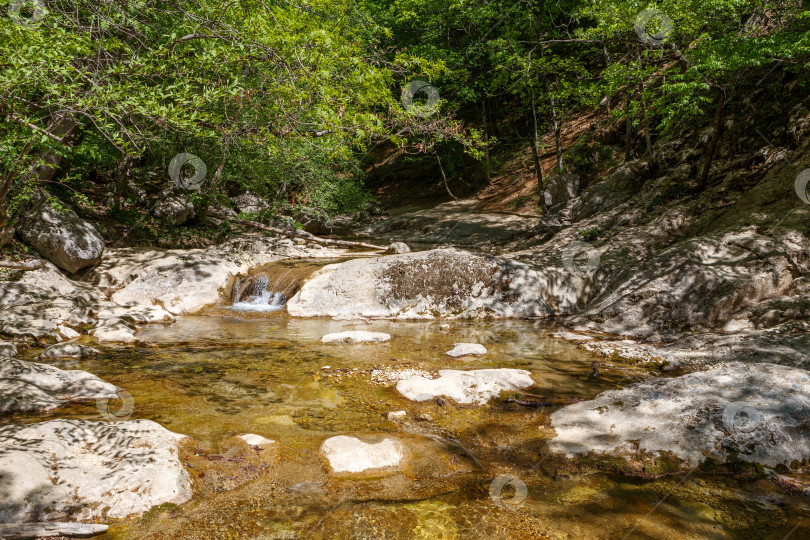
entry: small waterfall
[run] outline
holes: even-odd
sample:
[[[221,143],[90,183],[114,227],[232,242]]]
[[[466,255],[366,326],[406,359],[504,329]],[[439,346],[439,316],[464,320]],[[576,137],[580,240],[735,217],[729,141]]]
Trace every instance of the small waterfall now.
[[[231,306],[228,308],[237,311],[266,312],[280,311],[285,307],[287,300],[297,292],[303,280],[315,270],[323,265],[326,261],[310,262],[278,263],[264,266],[254,270],[249,276],[237,278],[231,292]]]

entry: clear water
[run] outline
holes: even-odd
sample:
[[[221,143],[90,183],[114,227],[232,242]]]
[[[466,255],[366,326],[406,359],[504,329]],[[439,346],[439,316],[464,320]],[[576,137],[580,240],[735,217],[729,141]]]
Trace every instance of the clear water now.
[[[636,479],[617,474],[571,470],[546,451],[551,408],[528,409],[496,400],[484,407],[411,403],[388,384],[377,384],[371,375],[379,368],[418,369],[511,367],[529,370],[537,384],[527,391],[558,403],[590,398],[602,391],[652,375],[630,366],[604,365],[598,381],[587,381],[592,356],[570,344],[551,338],[551,329],[539,323],[522,321],[452,322],[450,332],[442,332],[438,322],[358,322],[289,318],[285,312],[237,314],[217,309],[207,316],[183,317],[173,325],[148,327],[139,334],[145,345],[138,348],[106,347],[98,358],[58,365],[87,370],[127,389],[135,399],[133,418],[148,418],[195,440],[180,452],[195,482],[197,496],[180,507],[163,506],[141,517],[114,523],[104,538],[424,538],[666,538],[807,538],[810,532],[807,500],[781,493],[767,479],[755,481],[698,473],[651,479]],[[317,450],[325,438],[338,434],[386,434],[395,434],[419,447],[411,466],[401,473],[373,478],[335,478]],[[242,482],[225,461],[201,461],[200,455],[229,456],[229,436],[240,433],[256,433],[279,442],[277,451],[268,469]],[[394,338],[387,344],[325,346],[318,341],[323,334],[351,329],[389,332]],[[500,475],[513,475],[526,485],[526,501],[515,507],[499,505],[490,495],[491,483]],[[452,359],[443,354],[457,342],[485,343],[490,352],[482,358]],[[54,412],[52,416],[101,420],[94,404],[74,404]],[[216,475],[235,479],[229,491],[217,491],[205,482]],[[411,420],[403,423],[389,422],[386,413],[406,409]],[[41,422],[42,416],[5,417],[4,422]],[[507,486],[501,496],[509,499],[515,492]]]

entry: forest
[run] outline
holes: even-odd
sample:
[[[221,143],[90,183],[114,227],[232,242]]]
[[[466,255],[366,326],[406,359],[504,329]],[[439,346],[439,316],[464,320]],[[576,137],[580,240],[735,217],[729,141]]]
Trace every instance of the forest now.
[[[0,538],[216,539],[775,539],[810,537],[810,0],[3,0],[0,20]]]

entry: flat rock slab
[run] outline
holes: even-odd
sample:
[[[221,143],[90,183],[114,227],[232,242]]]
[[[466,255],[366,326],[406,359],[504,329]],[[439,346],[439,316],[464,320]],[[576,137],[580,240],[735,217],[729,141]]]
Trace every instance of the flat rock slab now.
[[[473,356],[481,356],[486,354],[487,350],[483,345],[470,343],[457,343],[452,350],[446,352],[447,355],[452,357]]]
[[[85,371],[77,370],[63,370],[53,366],[14,359],[0,359],[0,412],[25,412],[48,411],[71,401],[106,399],[115,399],[119,388]]]
[[[268,439],[260,435],[248,433],[249,434],[241,434],[236,436],[241,439],[249,445],[254,446],[261,448],[266,448],[277,444],[275,440]]]
[[[464,371],[454,370],[439,370],[439,378],[431,379],[421,376],[415,376],[397,382],[396,388],[403,396],[411,400],[421,402],[431,400],[438,396],[450,398],[461,404],[473,404],[482,405],[506,390],[516,390],[532,386],[534,382],[529,371],[505,368]]]
[[[166,503],[180,504],[189,500],[192,494],[190,478],[178,458],[177,443],[183,436],[170,432],[158,424],[148,420],[134,420],[110,423],[75,420],[54,420],[35,424],[7,426],[0,428],[0,476],[3,482],[3,502],[0,506],[0,522],[36,522],[58,520],[87,520],[124,517],[145,512],[155,505]]]
[[[44,522],[38,523],[0,523],[0,538],[8,539],[29,538],[64,537],[85,537],[98,535],[108,530],[108,525],[76,523]]]
[[[378,442],[370,443],[365,442],[356,437],[341,435],[327,439],[321,446],[321,452],[327,459],[333,472],[338,473],[358,473],[366,471],[399,467],[404,457],[404,447],[399,441],[389,438],[384,438]]]
[[[708,458],[721,462],[734,458],[768,466],[785,465],[810,458],[810,430],[807,423],[810,416],[810,371],[767,363],[749,364],[736,362],[723,365],[714,369],[673,378],[660,378],[601,393],[594,399],[565,407],[550,415],[557,436],[549,443],[552,449],[572,457],[578,453],[626,457],[640,454],[655,455],[670,452],[682,460],[684,465],[695,467]]]
[[[41,358],[46,359],[80,358],[88,358],[100,354],[100,351],[91,347],[86,346],[75,343],[63,343],[50,346],[45,349],[41,355]]]
[[[369,343],[380,343],[389,341],[391,338],[390,334],[377,332],[357,331],[345,331],[347,332],[334,333],[325,335],[321,338],[321,342],[325,344],[346,344]]]

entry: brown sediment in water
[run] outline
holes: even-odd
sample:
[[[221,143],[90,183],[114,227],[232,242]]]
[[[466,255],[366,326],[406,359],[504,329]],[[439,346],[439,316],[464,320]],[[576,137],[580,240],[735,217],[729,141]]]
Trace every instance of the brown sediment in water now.
[[[179,318],[175,325],[146,327],[139,335],[148,348],[101,347],[103,355],[60,366],[84,369],[128,390],[136,400],[133,418],[147,418],[193,438],[180,448],[181,457],[195,483],[195,499],[181,506],[163,505],[142,516],[115,523],[105,538],[546,538],[620,538],[628,533],[647,538],[758,538],[767,531],[785,534],[800,521],[801,498],[783,494],[767,480],[745,480],[699,472],[681,482],[681,475],[642,479],[586,468],[566,470],[559,458],[547,454],[546,440],[553,435],[547,418],[556,407],[528,409],[496,400],[483,407],[408,401],[398,394],[389,379],[374,380],[375,371],[417,370],[431,373],[444,368],[469,369],[506,367],[530,370],[536,385],[526,390],[550,400],[587,399],[607,389],[649,376],[645,369],[603,361],[599,380],[586,381],[594,357],[573,345],[551,338],[552,330],[535,321],[454,321],[449,332],[441,332],[439,322],[351,321],[293,319],[281,312],[265,318],[205,316]],[[407,446],[408,459],[401,469],[368,475],[334,475],[318,449],[327,437],[362,434],[396,437]],[[391,343],[325,347],[319,340],[324,333],[360,329],[391,333]],[[527,485],[527,499],[516,508],[504,508],[490,497],[491,482],[500,475],[511,475]],[[457,342],[482,342],[490,351],[485,357],[454,360],[443,354]],[[272,450],[262,455],[233,439],[238,433],[255,433],[278,442]],[[71,405],[55,412],[58,417],[101,419],[91,403]],[[42,416],[3,417],[3,423],[42,421]],[[388,421],[387,412],[406,410],[406,419]],[[507,487],[501,496],[508,499],[515,493]]]

